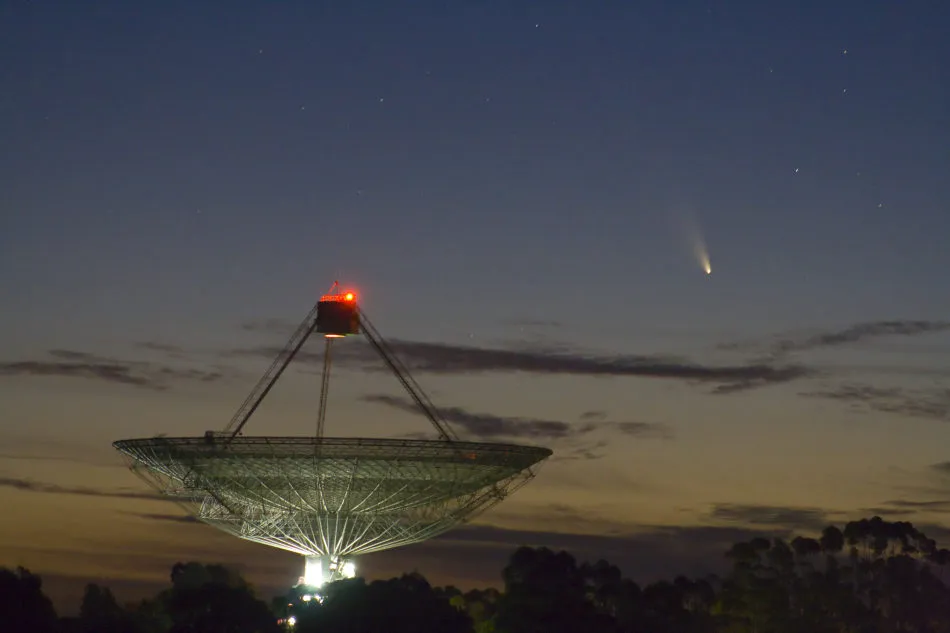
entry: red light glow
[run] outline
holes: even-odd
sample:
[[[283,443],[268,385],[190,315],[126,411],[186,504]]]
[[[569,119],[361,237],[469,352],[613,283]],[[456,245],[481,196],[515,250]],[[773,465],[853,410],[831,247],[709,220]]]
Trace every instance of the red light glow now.
[[[347,292],[344,294],[326,294],[320,297],[320,302],[354,302],[356,298],[355,293],[351,292]]]

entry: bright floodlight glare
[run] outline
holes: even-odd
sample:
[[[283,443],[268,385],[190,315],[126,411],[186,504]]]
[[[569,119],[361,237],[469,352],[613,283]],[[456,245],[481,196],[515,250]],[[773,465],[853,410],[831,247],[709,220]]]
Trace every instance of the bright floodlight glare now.
[[[323,562],[320,556],[307,556],[305,561],[304,582],[305,586],[317,588],[322,587],[325,581],[323,570]]]
[[[242,539],[297,553],[306,558],[302,584],[315,590],[332,581],[356,576],[352,557],[420,542],[441,534],[487,510],[535,477],[535,467],[553,453],[545,447],[461,441],[366,317],[353,293],[342,293],[336,283],[329,294],[322,296],[222,432],[207,431],[203,437],[158,437],[117,441],[112,445],[127,457],[131,469],[157,490],[178,503],[199,520]],[[323,436],[333,342],[363,334],[438,433],[439,440],[332,438]],[[306,341],[315,333],[324,337],[323,376],[315,436],[283,437],[247,436],[241,431]]]
[[[296,617],[292,615],[287,619],[287,622],[290,627],[294,627],[296,623]]]

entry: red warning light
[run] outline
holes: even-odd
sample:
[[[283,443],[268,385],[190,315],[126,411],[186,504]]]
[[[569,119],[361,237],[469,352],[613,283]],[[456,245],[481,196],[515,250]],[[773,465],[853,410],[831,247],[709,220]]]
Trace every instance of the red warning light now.
[[[320,301],[323,302],[341,302],[350,303],[355,302],[356,296],[354,292],[345,292],[347,293],[333,294],[326,294],[321,296]]]

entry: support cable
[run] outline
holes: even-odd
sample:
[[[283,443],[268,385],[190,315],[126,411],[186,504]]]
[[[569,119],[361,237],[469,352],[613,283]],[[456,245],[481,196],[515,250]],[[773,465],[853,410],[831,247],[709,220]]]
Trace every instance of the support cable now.
[[[416,404],[423,412],[435,428],[443,440],[450,442],[459,440],[458,436],[438,412],[435,406],[379,333],[361,309],[360,312],[360,321],[364,335],[394,374]]]
[[[316,438],[322,438],[324,434],[324,430],[329,389],[331,362],[331,347],[333,338],[326,337],[320,398],[316,431]]]
[[[285,370],[306,342],[315,329],[318,304],[314,305],[310,312],[275,359],[236,412],[224,430],[224,434],[229,434],[228,443],[238,435]]]
[[[230,443],[239,434],[286,369],[316,329],[317,325],[318,301],[236,412],[223,432],[227,436],[226,443]],[[443,417],[418,383],[361,309],[359,313],[362,332],[369,342],[436,430],[442,440],[449,442],[459,441],[459,437]],[[317,437],[323,437],[328,399],[331,364],[331,338],[327,338],[326,342],[320,400],[316,429]]]

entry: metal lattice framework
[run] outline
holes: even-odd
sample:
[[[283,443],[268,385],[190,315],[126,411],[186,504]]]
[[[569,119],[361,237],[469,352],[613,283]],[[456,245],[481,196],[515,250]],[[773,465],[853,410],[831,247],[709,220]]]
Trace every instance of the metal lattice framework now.
[[[531,466],[551,455],[550,449],[508,444],[411,440],[290,437],[239,437],[227,444],[208,438],[157,438],[118,441],[113,445],[130,459],[130,467],[152,486],[173,499],[199,520],[243,539],[302,554],[346,558],[422,541],[440,534],[486,510],[532,479]]]
[[[243,539],[275,547],[322,560],[330,579],[338,577],[341,563],[350,557],[420,542],[443,533],[485,511],[531,480],[538,465],[553,453],[550,449],[532,446],[461,441],[355,303],[353,293],[325,295],[311,311],[222,433],[208,432],[202,437],[128,439],[112,445],[127,457],[131,470],[200,521]],[[328,390],[332,340],[361,331],[439,434],[440,440],[329,438],[322,435]],[[326,334],[323,380],[316,437],[284,437],[243,436],[241,430],[313,332]],[[320,308],[330,303],[329,316],[321,321]]]

